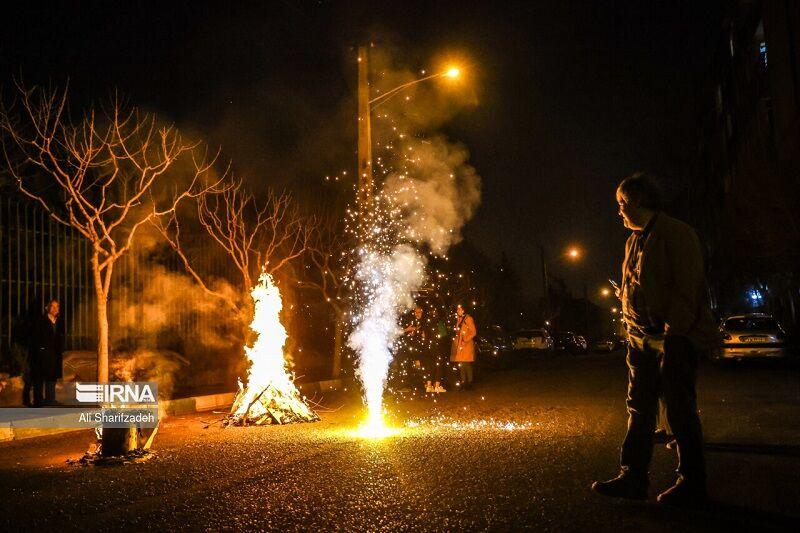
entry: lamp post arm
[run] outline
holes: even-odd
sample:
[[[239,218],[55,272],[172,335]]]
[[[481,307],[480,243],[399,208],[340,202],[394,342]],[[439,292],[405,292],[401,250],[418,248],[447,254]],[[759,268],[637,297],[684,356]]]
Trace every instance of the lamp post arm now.
[[[403,90],[411,86],[424,81],[446,75],[446,72],[441,72],[408,82],[401,85],[381,95],[377,96],[369,101],[369,103],[371,106],[385,100]]]

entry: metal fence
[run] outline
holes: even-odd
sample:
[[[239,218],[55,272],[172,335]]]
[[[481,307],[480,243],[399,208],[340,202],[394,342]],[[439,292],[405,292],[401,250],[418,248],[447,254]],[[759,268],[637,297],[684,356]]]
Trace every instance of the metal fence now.
[[[12,344],[25,345],[25,323],[32,317],[41,312],[48,299],[57,298],[62,302],[61,312],[67,326],[67,349],[81,349],[89,347],[96,330],[93,311],[94,301],[89,265],[89,243],[72,229],[55,222],[39,207],[18,199],[0,197],[0,350],[3,362],[7,364]]]
[[[90,264],[90,243],[76,231],[52,220],[41,207],[23,198],[0,196],[0,368],[15,369],[14,355],[27,347],[26,326],[37,315],[43,312],[44,306],[52,297],[59,299],[66,332],[66,350],[93,350],[96,345],[96,302]],[[126,318],[131,322],[144,313],[138,295],[141,288],[152,281],[153,270],[143,262],[148,259],[134,254],[128,254],[115,263],[112,281],[109,319],[113,328],[115,321],[115,312],[133,313]],[[191,313],[174,312],[170,309],[165,309],[176,321],[168,327],[173,339],[185,339],[208,329],[210,317]],[[173,253],[159,256],[159,264],[172,272],[182,272],[182,267]],[[210,263],[216,273],[225,273],[226,264],[220,258]],[[125,342],[127,348],[134,347],[138,339],[128,337]],[[147,346],[153,348],[163,348],[166,346]]]

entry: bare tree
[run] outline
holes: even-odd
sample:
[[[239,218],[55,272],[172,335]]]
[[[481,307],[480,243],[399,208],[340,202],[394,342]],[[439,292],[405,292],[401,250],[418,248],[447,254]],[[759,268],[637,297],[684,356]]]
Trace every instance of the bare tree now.
[[[341,371],[342,355],[347,322],[347,304],[350,287],[348,279],[350,251],[354,245],[352,235],[346,232],[340,216],[332,212],[321,215],[310,240],[308,253],[304,257],[305,269],[308,273],[300,283],[301,286],[317,290],[333,312],[335,321],[334,336],[334,348],[332,374],[334,378],[338,377]]]
[[[207,294],[219,299],[244,324],[251,318],[251,307],[248,295],[262,271],[272,275],[284,268],[306,251],[315,225],[314,219],[303,215],[290,195],[267,191],[263,201],[259,202],[254,195],[246,190],[241,179],[237,178],[204,193],[196,198],[197,219],[206,234],[230,260],[235,269],[238,280],[236,294],[232,294],[215,284],[211,276],[201,267],[198,258],[193,256],[182,241],[181,226],[177,211],[171,211],[167,217],[153,219],[154,224],[181,259],[187,271]]]
[[[5,164],[21,192],[42,206],[52,219],[76,230],[91,243],[91,269],[97,304],[98,346],[98,381],[108,381],[109,355],[108,301],[115,261],[131,250],[138,229],[147,222],[174,211],[181,200],[201,193],[200,180],[210,166],[204,153],[198,160],[197,144],[185,141],[173,125],[161,125],[153,114],[141,113],[115,96],[105,108],[90,107],[78,120],[71,119],[68,107],[68,90],[28,88],[17,82],[15,100],[8,105],[0,103],[0,126]],[[181,180],[177,161],[187,159],[185,179]],[[169,183],[171,192],[162,188]]]

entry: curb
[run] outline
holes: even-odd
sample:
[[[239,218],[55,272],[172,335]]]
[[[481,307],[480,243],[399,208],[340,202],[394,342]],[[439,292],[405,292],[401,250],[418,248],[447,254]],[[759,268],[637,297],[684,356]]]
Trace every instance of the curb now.
[[[236,392],[228,392],[208,395],[159,401],[159,411],[163,417],[191,414],[230,406],[233,402]],[[86,431],[86,428],[16,428],[12,426],[0,426],[0,442],[5,442],[59,434],[78,431]],[[336,379],[298,384],[298,388],[303,394],[318,393],[334,390],[342,386],[342,379]]]

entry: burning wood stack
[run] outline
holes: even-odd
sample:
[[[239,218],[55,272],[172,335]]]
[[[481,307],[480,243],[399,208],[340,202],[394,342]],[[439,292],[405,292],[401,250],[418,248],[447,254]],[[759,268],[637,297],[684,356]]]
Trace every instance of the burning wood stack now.
[[[252,347],[245,346],[246,355],[251,364],[248,370],[248,378],[246,387],[240,382],[240,388],[232,407],[227,424],[232,425],[260,425],[318,421],[319,417],[309,406],[296,387],[287,369],[287,364],[283,351],[287,336],[286,330],[280,322],[279,315],[282,308],[282,300],[279,291],[268,274],[263,273],[259,279],[259,283],[251,292],[255,308],[253,321],[249,327],[258,335]]]
[[[268,385],[252,398],[253,394],[249,393],[247,388],[241,387],[234,401],[228,421],[229,425],[251,425],[284,424],[298,422],[311,422],[318,421],[319,417],[305,402],[296,389],[294,394],[287,394],[272,385]]]

